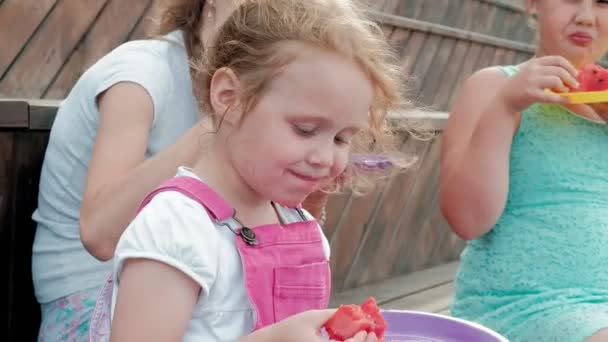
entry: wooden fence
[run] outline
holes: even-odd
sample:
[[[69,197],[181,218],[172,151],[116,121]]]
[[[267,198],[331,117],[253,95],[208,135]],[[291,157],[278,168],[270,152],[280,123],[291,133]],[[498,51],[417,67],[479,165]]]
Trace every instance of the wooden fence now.
[[[41,98],[61,99],[65,97],[82,72],[107,52],[124,41],[142,38],[146,27],[150,25],[150,16],[154,11],[153,0],[5,0],[0,2],[0,39],[3,43],[0,59],[0,97]],[[380,13],[418,21],[415,25],[437,24],[463,35],[474,33],[489,39],[498,38],[497,44],[504,53],[522,53],[521,57],[510,60],[520,61],[532,54],[534,33],[528,25],[528,20],[519,0],[364,0],[369,2],[372,9]],[[455,57],[448,53],[448,58],[457,62],[463,47],[454,48]],[[445,54],[452,42],[448,40],[442,50]],[[428,48],[423,44],[410,47],[423,50]],[[395,39],[402,42],[404,38],[402,32]],[[449,38],[450,34],[438,36]]]
[[[334,291],[340,291],[458,259],[464,243],[450,232],[438,209],[438,167],[443,115],[433,120],[438,134],[433,140],[423,141],[403,135],[403,150],[419,156],[420,162],[365,197],[357,197],[347,193],[331,197],[328,206],[329,213],[326,233],[331,242]],[[500,0],[369,0],[373,16],[381,25],[391,43],[398,50],[403,62],[406,78],[410,80],[410,94],[417,104],[432,110],[445,111],[453,101],[460,84],[476,70],[490,65],[518,63],[532,57],[534,33],[527,25],[527,18],[520,5]],[[82,72],[111,49],[125,41],[144,37],[144,30],[154,9],[152,0],[0,0],[0,40],[3,44],[0,56],[0,98],[60,99],[65,97]],[[34,340],[39,312],[32,294],[30,269],[32,240],[35,227],[30,217],[35,207],[40,167],[57,103],[13,102],[0,102],[0,242],[2,249],[1,271],[8,275],[3,289],[0,306],[8,308],[7,333],[0,335],[3,340]]]

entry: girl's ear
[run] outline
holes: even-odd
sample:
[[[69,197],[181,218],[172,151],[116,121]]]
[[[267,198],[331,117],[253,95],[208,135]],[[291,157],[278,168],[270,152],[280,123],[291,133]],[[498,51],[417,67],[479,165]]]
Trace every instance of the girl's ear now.
[[[231,68],[219,68],[214,74],[211,80],[209,98],[210,104],[216,117],[221,117],[223,121],[232,124],[236,124],[240,116],[235,114],[238,112],[238,95],[240,86],[240,82],[237,76]]]

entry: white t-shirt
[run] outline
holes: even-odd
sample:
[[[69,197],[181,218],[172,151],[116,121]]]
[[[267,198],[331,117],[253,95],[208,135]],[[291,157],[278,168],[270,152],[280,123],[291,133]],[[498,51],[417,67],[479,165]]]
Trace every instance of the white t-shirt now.
[[[125,81],[133,82],[143,87],[151,97],[154,108],[154,116],[146,152],[146,159],[173,143],[197,122],[200,117],[196,100],[193,93],[187,54],[183,44],[181,31],[176,31],[162,39],[131,41],[116,48],[93,65],[82,75],[60,107],[53,125],[42,169],[37,210],[32,214],[37,226],[33,250],[32,272],[37,299],[41,303],[47,303],[77,292],[100,286],[111,271],[112,262],[100,263],[85,250],[80,240],[79,229],[79,213],[82,201],[87,172],[99,123],[99,112],[96,101],[97,96],[117,83]]]
[[[122,235],[116,249],[114,260],[114,283],[112,307],[113,312],[117,294],[119,290],[120,273],[125,261],[130,258],[144,258],[163,262],[183,272],[199,284],[202,290],[186,332],[183,341],[234,341],[250,332],[254,327],[255,314],[247,296],[241,260],[235,242],[236,235],[227,227],[214,224],[203,206],[194,200],[178,192],[172,191],[158,193],[132,222]],[[296,210],[278,207],[284,222],[302,221]],[[330,251],[328,241],[321,230],[324,253],[329,260]],[[178,171],[178,176],[188,176],[200,179],[187,169],[182,167]],[[307,212],[307,217],[312,218]]]

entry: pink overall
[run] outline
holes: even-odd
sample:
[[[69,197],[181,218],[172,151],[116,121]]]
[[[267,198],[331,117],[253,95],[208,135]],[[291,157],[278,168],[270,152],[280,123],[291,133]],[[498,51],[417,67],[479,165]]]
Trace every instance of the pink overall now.
[[[145,198],[140,209],[150,202],[153,196],[163,191],[177,191],[202,204],[207,210],[218,229],[229,229],[235,233],[236,248],[238,248],[244,272],[248,297],[256,313],[255,330],[274,323],[302,311],[326,308],[329,301],[331,279],[329,265],[323,250],[322,237],[316,221],[307,220],[300,209],[296,209],[300,215],[302,221],[284,224],[272,224],[249,228],[243,226],[233,227],[226,222],[235,217],[235,210],[214,191],[201,181],[190,177],[176,177],[166,182]],[[110,334],[110,315],[113,283],[110,277],[102,290],[92,317],[89,334],[89,341],[108,341]]]

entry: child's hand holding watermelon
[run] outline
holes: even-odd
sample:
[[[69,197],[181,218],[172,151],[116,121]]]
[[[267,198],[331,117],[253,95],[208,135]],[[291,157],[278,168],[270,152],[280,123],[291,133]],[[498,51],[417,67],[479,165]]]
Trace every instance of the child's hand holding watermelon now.
[[[577,88],[569,90],[572,92],[587,92],[608,91],[608,70],[596,64],[586,64],[579,72],[577,79],[580,84],[581,85]],[[604,121],[608,121],[608,103],[604,102],[605,103],[590,103],[588,104]]]
[[[570,91],[575,92],[583,92],[600,91],[604,91],[608,90],[608,70],[603,68],[596,64],[587,64],[580,70],[577,79],[580,85],[578,88],[574,88]]]
[[[534,58],[524,63],[519,66],[519,72],[505,80],[504,83],[496,95],[493,105],[504,108],[513,113],[520,113],[534,103],[539,102],[549,103],[568,104],[569,99],[558,94],[545,91],[547,89],[551,89],[557,92],[567,92],[580,86],[576,79],[578,72],[574,66],[567,60],[560,56],[544,56],[546,57]]]
[[[338,311],[334,309],[328,309],[326,310],[311,310],[300,313],[285,319],[277,323],[261,329],[239,340],[239,342],[327,342],[320,335],[321,327]],[[362,331],[351,338],[337,341],[340,342],[377,342],[378,340],[373,334],[369,334],[364,331]]]
[[[366,332],[382,340],[386,329],[387,325],[378,307],[374,298],[370,297],[365,302],[360,305],[353,304],[345,305],[341,305],[334,315],[323,325],[328,335],[332,340],[339,341],[346,340],[364,332]]]

